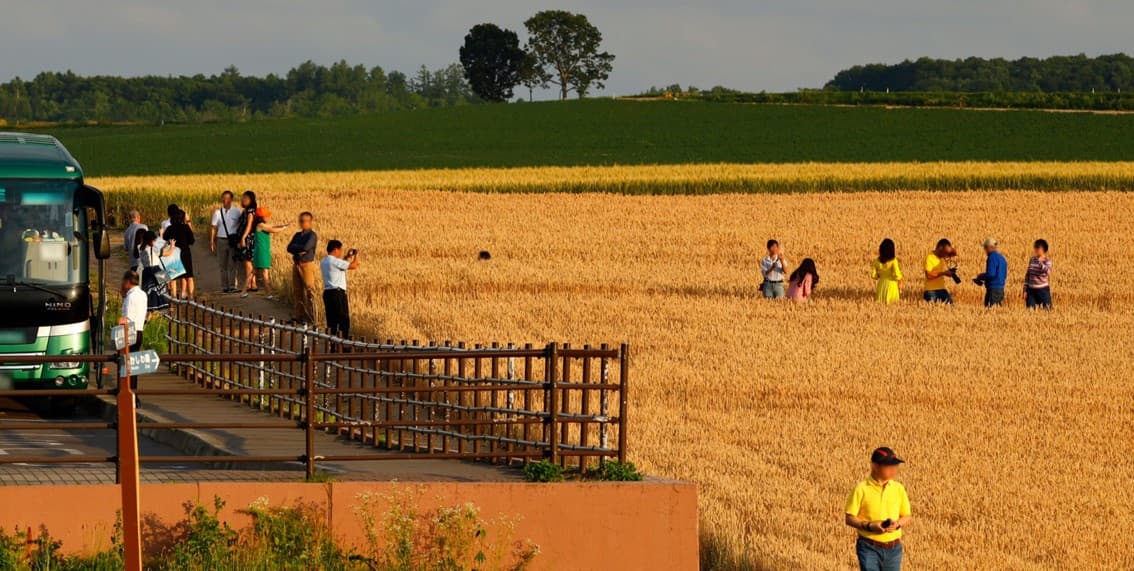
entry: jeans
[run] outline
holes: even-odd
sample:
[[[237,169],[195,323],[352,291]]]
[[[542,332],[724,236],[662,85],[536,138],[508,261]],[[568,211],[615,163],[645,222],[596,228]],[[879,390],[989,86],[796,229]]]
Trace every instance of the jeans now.
[[[943,290],[928,290],[924,292],[923,297],[926,302],[933,303],[938,302],[950,305],[954,303],[948,290],[941,289]]]
[[[1029,288],[1026,291],[1026,307],[1030,309],[1038,308],[1047,309],[1052,309],[1052,301],[1051,292],[1049,287],[1035,289]]]
[[[984,302],[985,307],[990,307],[999,306],[1002,304],[1005,294],[1004,288],[986,288],[986,292]]]
[[[901,543],[889,548],[882,548],[869,543],[860,537],[856,543],[856,554],[858,559],[860,571],[900,571],[903,555],[903,547]]]
[[[777,299],[785,297],[785,289],[783,281],[778,282],[764,281],[761,286],[761,289],[765,298],[770,299]]]
[[[347,292],[341,289],[324,289],[323,298],[328,329],[333,335],[345,338],[350,338],[350,313]]]
[[[230,290],[235,288],[237,275],[237,263],[234,258],[234,253],[227,238],[217,237],[216,244],[217,255],[221,277],[221,287],[225,290]]]

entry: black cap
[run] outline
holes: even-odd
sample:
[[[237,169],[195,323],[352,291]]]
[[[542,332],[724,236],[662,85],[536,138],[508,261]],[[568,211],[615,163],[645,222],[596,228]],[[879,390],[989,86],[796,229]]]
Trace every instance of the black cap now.
[[[871,457],[871,462],[881,465],[897,465],[905,462],[899,458],[898,458],[892,449],[888,447],[881,447],[873,450]]]

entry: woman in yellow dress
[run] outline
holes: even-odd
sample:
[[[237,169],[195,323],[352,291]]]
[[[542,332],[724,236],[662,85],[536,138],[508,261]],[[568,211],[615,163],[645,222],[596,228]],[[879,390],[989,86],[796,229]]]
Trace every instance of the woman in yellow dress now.
[[[876,299],[878,303],[888,304],[897,302],[900,297],[900,287],[903,276],[896,258],[896,249],[894,241],[888,238],[883,240],[879,248],[879,255],[872,265],[871,277],[877,281],[876,294]]]

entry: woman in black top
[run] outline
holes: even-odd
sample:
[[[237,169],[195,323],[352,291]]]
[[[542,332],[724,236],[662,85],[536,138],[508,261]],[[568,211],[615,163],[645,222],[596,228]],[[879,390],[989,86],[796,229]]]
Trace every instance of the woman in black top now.
[[[182,298],[189,299],[194,297],[195,289],[192,251],[191,247],[195,241],[193,230],[188,224],[187,213],[180,209],[172,216],[170,226],[163,232],[163,239],[167,241],[175,241],[181,252],[181,260],[187,273],[170,283],[170,292],[173,297],[178,297],[179,289]]]
[[[255,214],[258,206],[256,196],[253,191],[249,190],[244,192],[241,198],[242,213],[239,219],[238,226],[241,238],[237,246],[237,257],[244,265],[246,279],[245,288],[246,298],[249,291],[256,291],[254,285],[255,275],[253,265],[255,242],[254,227],[258,222]]]

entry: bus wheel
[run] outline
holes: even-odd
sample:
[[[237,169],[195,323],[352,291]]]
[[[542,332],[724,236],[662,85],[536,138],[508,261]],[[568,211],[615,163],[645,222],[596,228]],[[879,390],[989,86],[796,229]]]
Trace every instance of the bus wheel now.
[[[50,396],[48,411],[52,417],[67,418],[71,418],[77,416],[77,411],[78,403],[76,397]]]

